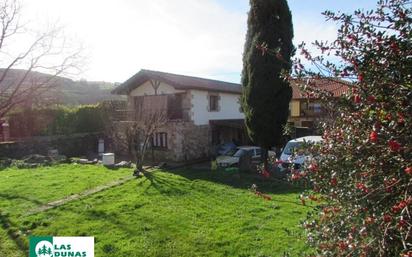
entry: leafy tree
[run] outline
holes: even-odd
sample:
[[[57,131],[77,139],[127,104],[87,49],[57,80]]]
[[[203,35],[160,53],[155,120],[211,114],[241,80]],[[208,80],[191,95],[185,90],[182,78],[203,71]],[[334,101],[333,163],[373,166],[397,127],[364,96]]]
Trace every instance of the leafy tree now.
[[[292,90],[288,82],[283,78],[282,73],[289,72],[291,65],[290,59],[294,51],[292,43],[293,34],[292,17],[286,0],[250,0],[250,9],[248,19],[248,28],[244,50],[243,61],[242,82],[243,90],[241,101],[245,116],[245,122],[248,133],[253,142],[261,146],[264,150],[262,155],[266,169],[267,167],[267,155],[269,149],[280,142],[283,127],[287,121],[289,111],[289,103],[292,96]],[[269,49],[273,49],[277,58],[264,54]]]
[[[293,178],[303,177],[310,179],[313,185],[314,194],[309,193],[306,197],[319,202],[319,206],[304,224],[308,230],[309,240],[317,249],[319,256],[412,256],[412,117],[412,16],[411,0],[380,0],[375,10],[369,11],[358,10],[351,14],[336,13],[329,11],[323,12],[327,18],[340,24],[336,40],[332,42],[315,42],[323,54],[315,56],[308,51],[303,43],[300,47],[302,53],[320,71],[307,71],[298,59],[294,66],[300,76],[311,76],[328,78],[332,76],[352,80],[354,84],[348,84],[351,90],[332,106],[339,114],[336,119],[324,124],[324,143],[311,149],[319,157],[310,161],[305,170],[293,173]],[[307,90],[331,104],[328,94],[310,84],[306,84]],[[333,63],[327,59],[329,55],[336,59]]]

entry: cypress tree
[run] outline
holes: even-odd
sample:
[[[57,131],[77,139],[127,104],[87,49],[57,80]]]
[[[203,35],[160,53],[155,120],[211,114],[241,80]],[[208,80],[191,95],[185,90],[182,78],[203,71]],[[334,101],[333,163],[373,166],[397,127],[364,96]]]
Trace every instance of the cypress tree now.
[[[293,33],[292,17],[286,0],[250,0],[250,10],[248,16],[248,27],[245,44],[243,58],[242,85],[243,89],[241,100],[242,106],[245,116],[245,123],[248,134],[252,141],[263,149],[262,158],[267,169],[267,156],[268,151],[271,147],[279,144],[281,140],[283,126],[286,124],[289,113],[289,105],[292,95],[292,90],[288,82],[283,78],[282,74],[284,71],[289,72],[291,68],[291,57],[294,53],[294,48],[292,43]]]

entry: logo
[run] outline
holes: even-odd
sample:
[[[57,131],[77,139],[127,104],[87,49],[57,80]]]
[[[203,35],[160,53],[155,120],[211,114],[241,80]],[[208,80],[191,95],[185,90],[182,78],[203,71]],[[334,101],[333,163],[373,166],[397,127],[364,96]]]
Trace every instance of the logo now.
[[[60,237],[42,236],[40,237],[34,236],[29,238],[29,257],[94,257],[94,237]]]

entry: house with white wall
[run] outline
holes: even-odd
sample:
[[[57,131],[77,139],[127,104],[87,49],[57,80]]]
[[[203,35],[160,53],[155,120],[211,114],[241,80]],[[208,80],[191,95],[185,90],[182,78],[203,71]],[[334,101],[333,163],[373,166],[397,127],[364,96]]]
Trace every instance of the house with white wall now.
[[[141,70],[118,87],[112,93],[128,96],[127,113],[133,113],[139,110],[162,109],[166,110],[168,122],[154,136],[152,142],[152,151],[158,160],[162,159],[177,161],[193,160],[209,156],[214,146],[220,143],[234,141],[241,145],[250,144],[244,125],[244,115],[240,108],[241,85],[239,84],[188,76],[148,70]],[[304,82],[292,80],[293,97],[290,103],[290,113],[288,122],[295,127],[313,128],[317,121],[324,119],[326,115],[319,100],[302,92],[298,86]],[[312,79],[311,84],[321,90],[329,92],[334,98],[338,98],[348,91],[348,82],[332,78],[324,79]],[[124,120],[133,119],[133,115],[127,115]]]
[[[166,109],[168,122],[153,135],[152,146],[152,151],[158,160],[162,159],[176,161],[183,161],[204,158],[210,155],[213,146],[224,142],[233,141],[243,144],[248,142],[243,123],[244,117],[240,107],[241,86],[238,84],[214,80],[148,70],[141,70],[114,90],[113,93],[128,96],[127,112],[132,113],[142,108],[146,109]],[[130,119],[134,115],[125,115],[126,119]]]

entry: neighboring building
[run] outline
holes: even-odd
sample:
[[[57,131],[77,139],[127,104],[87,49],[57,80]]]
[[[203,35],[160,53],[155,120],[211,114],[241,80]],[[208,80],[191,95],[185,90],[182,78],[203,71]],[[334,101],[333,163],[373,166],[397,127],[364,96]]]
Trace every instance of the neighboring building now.
[[[290,113],[289,117],[288,122],[295,127],[301,127],[306,128],[313,129],[318,121],[325,119],[327,114],[322,106],[320,100],[308,95],[300,90],[298,85],[299,81],[294,79],[291,84],[293,90],[293,94],[292,99],[290,103]],[[348,91],[349,87],[347,82],[341,80],[333,79],[327,79],[312,79],[313,86],[320,90],[325,91],[330,93],[333,98],[337,98],[341,96]]]
[[[122,121],[134,120],[133,113],[140,109],[146,110],[155,109],[166,110],[168,121],[154,136],[152,143],[152,152],[157,160],[163,159],[177,161],[193,160],[209,156],[214,146],[221,143],[233,141],[242,145],[250,143],[244,125],[244,115],[241,110],[240,103],[241,85],[232,83],[148,70],[141,70],[111,92],[113,93],[128,96],[127,110],[123,110]],[[322,115],[322,109],[317,101],[307,100],[293,82],[293,99],[290,105],[291,116],[289,121],[296,126],[313,126],[313,122]],[[335,85],[330,87],[334,91]]]

